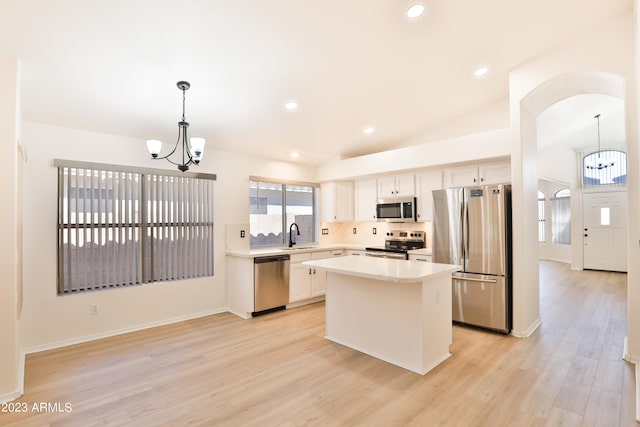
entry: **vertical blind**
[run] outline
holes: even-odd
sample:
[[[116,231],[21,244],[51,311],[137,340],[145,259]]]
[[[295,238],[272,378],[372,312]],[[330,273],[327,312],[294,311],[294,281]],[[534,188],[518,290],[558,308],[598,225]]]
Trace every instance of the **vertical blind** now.
[[[556,244],[571,244],[571,216],[570,197],[555,197],[551,199],[552,205],[552,242]]]
[[[58,174],[58,295],[91,290],[126,286],[144,283],[209,276],[213,275],[213,183],[216,175],[190,174],[173,175],[149,169],[139,170],[115,166],[57,160]]]

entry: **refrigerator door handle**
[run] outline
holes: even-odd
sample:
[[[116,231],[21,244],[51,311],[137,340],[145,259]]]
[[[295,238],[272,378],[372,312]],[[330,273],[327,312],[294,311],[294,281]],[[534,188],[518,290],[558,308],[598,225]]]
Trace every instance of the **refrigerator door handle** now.
[[[481,279],[469,277],[458,277],[452,276],[453,281],[454,280],[465,281],[477,282],[492,283],[497,283],[497,279]]]
[[[463,268],[466,272],[469,253],[469,236],[468,227],[469,221],[468,198],[467,191],[465,188],[462,206],[462,262]]]

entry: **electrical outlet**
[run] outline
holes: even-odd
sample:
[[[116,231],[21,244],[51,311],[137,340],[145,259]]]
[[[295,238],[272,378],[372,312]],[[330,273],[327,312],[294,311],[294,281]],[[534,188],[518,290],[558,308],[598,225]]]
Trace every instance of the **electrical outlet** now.
[[[322,228],[321,233],[322,231],[322,235],[328,235],[329,233],[329,232],[328,228]]]
[[[98,304],[94,303],[90,305],[90,312],[93,316],[94,315],[99,313],[99,308]]]
[[[241,238],[245,238],[245,230],[241,230],[240,232],[240,236]]]
[[[354,235],[355,234],[357,233],[357,229],[354,227],[352,230]]]
[[[373,227],[372,230],[372,234],[375,235],[377,234],[377,228]]]

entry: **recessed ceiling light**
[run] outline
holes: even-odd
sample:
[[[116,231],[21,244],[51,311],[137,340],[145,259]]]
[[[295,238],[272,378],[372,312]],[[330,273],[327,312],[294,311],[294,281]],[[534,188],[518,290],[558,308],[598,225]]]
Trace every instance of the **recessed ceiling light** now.
[[[297,158],[299,157],[299,153],[297,152],[292,152],[291,155],[292,158]]]
[[[484,66],[477,68],[473,73],[475,78],[481,78],[487,76],[489,72],[489,68],[485,66]]]
[[[376,130],[372,127],[367,127],[363,129],[363,133],[366,135],[370,135],[374,133],[375,131]]]
[[[294,101],[289,101],[285,103],[284,107],[289,111],[293,111],[297,110],[298,106],[298,103]]]
[[[406,14],[407,18],[412,19],[416,19],[420,17],[424,14],[425,8],[424,4],[420,3],[415,3],[410,5],[406,11]]]

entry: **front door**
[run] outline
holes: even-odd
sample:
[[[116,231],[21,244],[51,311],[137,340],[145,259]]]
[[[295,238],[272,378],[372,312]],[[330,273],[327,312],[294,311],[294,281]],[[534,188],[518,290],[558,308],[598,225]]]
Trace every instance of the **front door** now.
[[[605,192],[583,193],[583,260],[585,269],[616,271],[627,272],[627,195],[625,191],[618,192]]]

